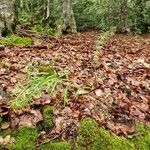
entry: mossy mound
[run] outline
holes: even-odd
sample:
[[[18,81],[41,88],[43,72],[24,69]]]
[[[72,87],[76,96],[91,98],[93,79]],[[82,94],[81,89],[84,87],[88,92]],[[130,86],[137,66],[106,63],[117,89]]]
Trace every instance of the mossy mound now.
[[[84,119],[81,123],[78,132],[77,143],[75,149],[76,150],[111,150],[134,150],[134,144],[125,139],[121,138],[122,137],[113,136],[107,131],[103,128],[99,128],[96,123],[95,121],[90,118],[86,118],[88,119]]]
[[[14,34],[10,35],[9,35],[5,38],[1,38],[0,40],[0,44],[7,46],[8,45],[23,46],[27,46],[32,44],[32,40],[30,38],[26,37],[20,37],[17,35],[12,35]]]
[[[39,147],[39,150],[148,150],[150,149],[150,128],[146,127],[142,124],[138,124],[136,129],[136,133],[133,135],[131,135],[129,139],[125,139],[125,138],[112,135],[106,130],[102,127],[98,127],[97,123],[92,119],[91,118],[87,118],[83,120],[82,120],[79,127],[78,132],[77,141],[75,146],[74,149],[72,149],[70,144],[66,141],[49,141],[48,139],[47,143],[43,144]],[[0,131],[0,136],[4,138],[5,137],[9,135],[13,138],[15,139],[13,143],[8,145],[0,145],[0,149],[3,148],[10,150],[26,150],[34,148],[36,146],[36,142],[38,138],[38,133],[37,128],[29,127],[25,127],[27,128],[22,128],[15,131],[14,132],[10,129]],[[52,115],[52,108],[49,106],[45,106],[44,109],[43,113],[45,113],[46,115],[45,119],[49,122],[45,122],[46,127],[51,127],[52,120],[49,117],[51,113]],[[48,114],[48,118],[47,117]]]
[[[3,121],[2,117],[0,117],[0,127]]]
[[[45,129],[51,129],[53,126],[54,125],[53,120],[53,111],[52,107],[47,105],[48,106],[44,106],[43,109],[43,114],[42,112],[43,116],[43,124]]]
[[[51,142],[43,145],[38,149],[43,150],[71,150],[71,148],[70,144],[66,141],[62,141],[60,142]]]
[[[46,74],[51,75],[55,74],[55,68],[51,66],[46,65],[43,65],[39,66],[38,70],[39,68],[39,72],[48,73]]]
[[[78,131],[77,144],[75,149],[78,150],[98,150],[102,148],[101,142],[99,142],[100,138],[100,136],[98,132],[98,127],[96,123],[92,119],[88,118],[84,120],[80,123],[80,126]]]
[[[9,128],[5,130],[0,130],[0,136],[5,137],[8,135],[12,135],[13,134],[13,130]]]
[[[136,130],[137,136],[136,136],[132,138],[131,137],[131,141],[135,144],[135,149],[140,150],[150,150],[150,127],[144,126],[143,124],[139,124],[136,126]]]
[[[15,141],[14,145],[12,145],[10,146],[10,150],[28,150],[33,148],[34,147],[35,147],[38,134],[37,129],[32,127],[25,127],[27,128],[18,129],[13,135],[15,139]]]

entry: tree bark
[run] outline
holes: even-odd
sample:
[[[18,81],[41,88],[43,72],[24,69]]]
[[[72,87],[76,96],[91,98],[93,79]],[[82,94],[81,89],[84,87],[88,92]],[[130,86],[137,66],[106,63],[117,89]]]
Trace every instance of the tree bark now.
[[[63,6],[62,11],[63,11],[62,15],[63,23],[62,28],[62,32],[68,32],[66,33],[70,32],[73,33],[77,32],[76,22],[75,21],[74,14],[72,6],[72,0],[63,0]]]
[[[123,33],[126,32],[127,26],[126,28],[126,23],[127,11],[126,13],[127,9],[127,0],[120,0],[120,15],[119,24],[117,28],[117,32],[119,33]]]
[[[15,10],[14,5],[12,1],[13,0],[0,0],[0,36],[4,36],[9,32],[13,33],[13,32],[15,28]]]

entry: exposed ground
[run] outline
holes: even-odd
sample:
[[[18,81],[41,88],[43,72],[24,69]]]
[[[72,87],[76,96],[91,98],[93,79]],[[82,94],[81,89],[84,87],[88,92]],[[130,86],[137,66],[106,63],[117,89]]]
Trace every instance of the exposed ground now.
[[[59,138],[64,139],[74,139],[76,136],[76,131],[80,120],[87,116],[94,118],[100,125],[103,125],[112,132],[118,135],[122,135],[126,136],[133,133],[135,129],[135,121],[139,121],[145,124],[149,123],[150,119],[150,35],[139,36],[123,35],[114,35],[105,45],[101,51],[101,56],[97,62],[93,62],[93,54],[95,50],[95,42],[99,34],[95,31],[88,31],[83,33],[67,35],[59,38],[45,37],[40,40],[34,39],[34,45],[26,47],[17,47],[11,46],[0,51],[0,60],[5,65],[1,65],[0,70],[0,114],[10,126],[10,127],[15,129],[27,125],[34,125],[43,119],[39,109],[43,105],[49,105],[53,107],[54,121],[54,125],[53,129],[47,132],[47,135],[52,137],[58,135],[63,132]],[[49,65],[50,61],[55,61],[55,67],[57,71],[66,71],[68,74],[68,80],[67,84],[68,92],[68,97],[66,105],[63,104],[63,99],[60,92],[58,92],[52,97],[43,92],[31,105],[24,109],[16,111],[11,110],[9,107],[10,94],[18,82],[22,82],[27,72],[27,67],[35,65]]]

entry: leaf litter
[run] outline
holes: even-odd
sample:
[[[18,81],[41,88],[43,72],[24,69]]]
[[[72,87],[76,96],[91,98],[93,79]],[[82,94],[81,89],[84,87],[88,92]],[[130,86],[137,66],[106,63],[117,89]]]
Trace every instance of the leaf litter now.
[[[54,123],[55,125],[53,129],[46,134],[51,137],[64,131],[61,138],[74,138],[76,135],[76,130],[80,120],[87,116],[93,117],[99,124],[103,125],[112,132],[118,135],[125,135],[134,133],[135,120],[141,121],[148,124],[150,120],[150,42],[150,36],[142,37],[143,36],[115,35],[104,45],[102,55],[97,63],[96,68],[92,56],[93,58],[94,45],[99,33],[95,31],[88,31],[83,33],[66,35],[61,37],[44,37],[40,39],[40,44],[24,47],[9,46],[7,52],[2,50],[0,52],[0,60],[4,64],[0,66],[0,116],[7,116],[9,119],[11,128],[15,129],[16,128],[26,126],[34,126],[43,120],[42,115],[39,109],[40,106],[47,105],[52,105],[54,116]],[[56,61],[54,66],[57,71],[66,71],[68,74],[68,81],[66,81],[67,89],[67,99],[64,105],[60,91],[56,91],[55,95],[51,96],[43,91],[39,97],[38,97],[26,108],[19,110],[12,110],[9,105],[10,97],[12,91],[17,83],[21,83],[27,73],[27,68],[31,66],[33,67],[37,65],[49,65],[52,60]]]

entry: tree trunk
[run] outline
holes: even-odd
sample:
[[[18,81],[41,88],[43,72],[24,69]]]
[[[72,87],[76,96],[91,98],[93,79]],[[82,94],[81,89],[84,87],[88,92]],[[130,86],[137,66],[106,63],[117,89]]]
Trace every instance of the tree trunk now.
[[[15,28],[15,10],[14,5],[12,1],[13,0],[0,0],[0,36],[7,36],[5,35],[9,32],[13,33],[13,32]]]
[[[63,7],[62,12],[63,10],[62,17],[63,19],[62,32],[69,33],[69,32],[73,33],[77,32],[77,29],[75,20],[72,6],[72,0],[63,0]]]
[[[117,32],[120,33],[125,33],[127,28],[126,25],[126,20],[127,12],[126,14],[127,8],[127,0],[120,0],[120,15],[119,24],[117,28]]]

